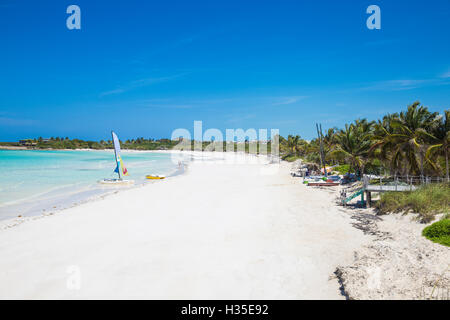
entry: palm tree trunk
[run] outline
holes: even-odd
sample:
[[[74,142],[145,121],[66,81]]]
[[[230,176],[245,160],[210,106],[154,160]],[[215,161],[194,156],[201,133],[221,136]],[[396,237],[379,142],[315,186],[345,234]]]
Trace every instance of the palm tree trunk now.
[[[420,166],[421,180],[423,179],[424,175],[424,156],[422,151],[419,152],[420,160]]]

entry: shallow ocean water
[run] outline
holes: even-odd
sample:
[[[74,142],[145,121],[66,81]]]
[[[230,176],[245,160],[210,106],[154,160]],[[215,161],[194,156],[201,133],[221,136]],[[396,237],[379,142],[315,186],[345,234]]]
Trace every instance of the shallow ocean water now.
[[[14,218],[19,215],[24,216],[34,215],[54,209],[62,209],[87,200],[93,197],[115,191],[115,187],[104,187],[97,182],[104,178],[117,178],[115,171],[114,151],[76,151],[0,150],[0,167],[2,171],[0,182],[0,219]],[[140,152],[122,152],[122,158],[130,174],[125,178],[135,180],[136,185],[146,183],[145,174],[160,174],[168,176],[176,174],[178,170],[177,164],[173,164],[170,153]]]

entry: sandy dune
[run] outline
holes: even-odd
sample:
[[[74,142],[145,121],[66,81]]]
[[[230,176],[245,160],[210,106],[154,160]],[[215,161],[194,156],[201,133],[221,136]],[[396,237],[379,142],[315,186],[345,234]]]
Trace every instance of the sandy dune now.
[[[349,216],[336,208],[327,192],[302,186],[300,180],[289,176],[289,166],[283,163],[276,174],[267,174],[278,165],[194,163],[185,175],[115,194],[105,199],[84,204],[41,219],[32,219],[14,227],[0,229],[0,298],[48,299],[109,298],[183,299],[343,299],[336,279],[331,277],[337,265],[344,265],[352,261],[352,252],[370,239],[349,223]]]
[[[404,215],[397,214],[381,216],[376,216],[372,210],[360,209],[354,213],[354,217],[358,217],[360,222],[371,221],[366,225],[365,231],[376,235],[374,240],[355,251],[354,260],[350,265],[337,267],[337,274],[343,285],[345,294],[351,299],[358,299],[395,300],[402,299],[425,300],[450,300],[450,249],[446,246],[434,243],[422,236],[422,230],[427,226],[416,221],[414,214]]]

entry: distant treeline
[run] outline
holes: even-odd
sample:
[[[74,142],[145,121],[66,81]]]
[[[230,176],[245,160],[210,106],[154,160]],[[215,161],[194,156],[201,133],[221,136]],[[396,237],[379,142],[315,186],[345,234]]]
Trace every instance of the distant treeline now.
[[[0,145],[7,146],[24,146],[30,149],[94,149],[98,150],[107,149],[112,149],[113,145],[111,140],[89,141],[78,139],[70,139],[67,137],[53,137],[46,139],[39,137],[40,138],[20,140],[19,142],[2,142]],[[139,138],[120,142],[123,149],[146,150],[167,150],[172,148],[180,142],[176,141],[172,141],[168,139],[158,139],[160,140]]]
[[[414,102],[403,111],[385,115],[377,121],[372,121],[365,119],[358,119],[342,128],[329,128],[322,137],[307,141],[298,136],[289,135],[287,139],[280,138],[280,151],[283,159],[290,161],[300,158],[308,162],[322,165],[320,153],[322,153],[326,165],[346,165],[349,171],[361,175],[366,173],[387,174],[402,176],[445,176],[449,181],[450,129],[450,110],[446,110],[441,114],[429,111],[427,107],[423,106],[418,102]]]
[[[121,149],[138,150],[169,150],[173,149],[186,150],[196,150],[200,149],[200,144],[203,151],[222,151],[231,150],[238,151],[245,150],[245,152],[260,153],[271,153],[271,142],[252,142],[246,141],[241,143],[231,142],[218,142],[208,141],[198,142],[191,140],[175,139],[177,140],[163,139],[146,139],[141,137],[139,138],[120,141]],[[112,149],[113,145],[111,140],[89,141],[78,139],[70,139],[67,137],[53,137],[46,139],[40,137],[36,139],[27,139],[16,142],[0,142],[0,145],[7,146],[27,147],[29,149],[93,149],[97,150]]]

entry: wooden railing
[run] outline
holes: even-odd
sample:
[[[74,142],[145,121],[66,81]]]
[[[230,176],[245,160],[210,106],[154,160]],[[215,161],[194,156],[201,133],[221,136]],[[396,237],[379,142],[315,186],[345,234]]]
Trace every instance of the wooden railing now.
[[[363,179],[363,183],[364,189],[378,189],[381,191],[410,191],[415,190],[418,186],[430,184],[435,183],[443,183],[447,181],[446,177],[432,176],[395,176],[374,178],[364,175]]]

